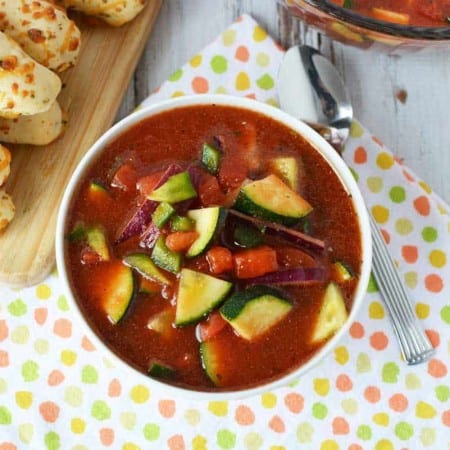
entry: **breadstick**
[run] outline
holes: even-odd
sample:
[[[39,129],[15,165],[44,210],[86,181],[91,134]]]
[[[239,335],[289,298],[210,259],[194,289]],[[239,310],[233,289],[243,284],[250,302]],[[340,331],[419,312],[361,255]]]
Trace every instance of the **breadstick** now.
[[[8,149],[2,145],[0,143],[0,187],[5,183],[10,173],[10,169],[11,155]]]
[[[12,220],[15,214],[15,207],[10,195],[6,193],[3,189],[0,189],[0,235],[2,234],[7,226]]]
[[[80,47],[80,31],[73,21],[69,19],[64,8],[54,5],[54,1],[38,0],[0,0],[0,30],[16,41],[28,55],[44,66],[59,72],[73,66],[76,62]]]

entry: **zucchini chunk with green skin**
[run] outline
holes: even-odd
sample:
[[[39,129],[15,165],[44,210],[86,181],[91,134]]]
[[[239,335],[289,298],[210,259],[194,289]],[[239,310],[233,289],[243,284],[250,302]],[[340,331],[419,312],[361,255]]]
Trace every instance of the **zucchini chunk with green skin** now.
[[[165,337],[169,337],[174,330],[173,325],[175,313],[174,308],[170,306],[152,316],[147,324],[147,328]]]
[[[288,225],[292,225],[296,223],[303,217],[312,211],[312,207],[308,202],[295,192],[276,176],[272,174],[262,179],[254,181],[244,185],[241,189],[236,200],[234,207],[237,210],[263,219]]]
[[[165,202],[161,202],[156,208],[154,212],[152,214],[152,219],[156,226],[160,229],[161,229],[170,218],[172,214],[173,214],[175,210],[174,209],[170,204]]]
[[[186,253],[186,257],[193,257],[197,256],[206,250],[208,246],[222,226],[226,215],[225,209],[221,207],[207,207],[209,208],[204,208],[188,211],[187,216],[195,222],[194,229],[198,232],[199,236],[190,247]]]
[[[338,285],[332,282],[328,284],[326,289],[318,317],[312,334],[311,343],[318,343],[329,338],[341,328],[347,320],[348,316],[342,292]]]
[[[197,193],[192,183],[189,173],[186,171],[173,175],[162,185],[146,197],[149,199],[155,201],[171,203],[176,203],[196,197]]]
[[[181,254],[171,251],[166,245],[163,236],[159,236],[153,248],[151,256],[152,261],[159,267],[167,271],[175,274],[179,273],[181,266]]]
[[[242,337],[247,340],[253,340],[261,336],[285,317],[290,312],[293,307],[292,303],[288,297],[280,290],[264,285],[257,285],[236,293],[226,300],[220,309],[221,315],[237,332]]]
[[[174,215],[171,216],[170,223],[170,227],[171,231],[190,231],[194,229],[195,224],[193,220],[187,217],[174,214]]]
[[[292,190],[297,191],[299,184],[299,169],[297,160],[293,157],[278,157],[270,161],[269,166],[272,172],[276,175],[292,189]]]
[[[220,360],[220,356],[221,348],[214,339],[200,343],[200,355],[203,367],[208,377],[216,387],[221,385],[221,371],[222,365]]]
[[[182,326],[194,323],[200,320],[222,302],[229,292],[232,287],[232,283],[218,278],[213,277],[207,274],[184,268],[182,268],[177,295],[177,299],[175,321],[175,326]]]
[[[176,374],[176,370],[173,368],[165,364],[159,362],[153,361],[155,362],[151,362],[148,371],[148,375],[154,378],[168,379],[173,378]]]
[[[152,260],[148,254],[142,253],[133,253],[126,256],[123,260],[124,263],[134,269],[140,274],[144,277],[155,281],[166,286],[172,283],[158,268]]]
[[[344,263],[340,261],[337,261],[333,263],[332,268],[333,271],[336,275],[337,281],[343,282],[348,281],[353,279],[354,277],[353,271]]]
[[[86,238],[88,246],[95,252],[98,254],[103,261],[110,261],[110,253],[105,234],[104,234],[103,230],[96,226],[86,228]]]
[[[205,143],[202,149],[201,161],[206,170],[215,176],[218,173],[220,164],[220,151],[209,144]]]

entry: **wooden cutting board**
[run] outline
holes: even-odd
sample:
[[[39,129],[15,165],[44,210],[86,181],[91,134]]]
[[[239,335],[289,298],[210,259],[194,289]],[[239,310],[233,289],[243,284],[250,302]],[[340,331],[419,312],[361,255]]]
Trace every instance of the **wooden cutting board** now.
[[[58,98],[62,108],[69,114],[69,125],[64,135],[52,144],[44,147],[20,146],[10,146],[12,157],[11,173],[7,185],[7,190],[13,197],[16,207],[16,216],[0,239],[0,283],[15,287],[30,286],[43,280],[53,269],[55,261],[54,247],[57,212],[64,189],[77,163],[99,136],[112,125],[125,92],[158,14],[162,0],[149,0],[148,4],[135,20],[119,29],[101,25],[91,26],[85,23],[78,23],[82,33],[82,47],[77,65],[62,75],[64,86]]]

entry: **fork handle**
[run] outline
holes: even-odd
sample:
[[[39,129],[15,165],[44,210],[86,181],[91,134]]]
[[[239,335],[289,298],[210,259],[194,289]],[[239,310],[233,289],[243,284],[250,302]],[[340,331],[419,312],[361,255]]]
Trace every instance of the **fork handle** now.
[[[409,365],[419,364],[429,359],[434,353],[434,349],[417,318],[412,306],[412,302],[402,281],[379,228],[370,212],[369,213],[370,223],[373,241],[373,273],[392,322],[393,328],[398,340],[403,357]]]

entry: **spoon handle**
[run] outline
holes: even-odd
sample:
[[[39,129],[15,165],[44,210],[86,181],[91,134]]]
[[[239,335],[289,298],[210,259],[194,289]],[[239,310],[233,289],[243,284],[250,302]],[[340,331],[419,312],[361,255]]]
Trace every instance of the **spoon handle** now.
[[[416,317],[411,300],[401,279],[393,260],[390,255],[383,237],[373,217],[369,212],[370,223],[373,241],[373,272],[393,325],[394,331],[397,337],[403,357],[409,365],[419,364],[429,359],[434,353],[434,349]]]

